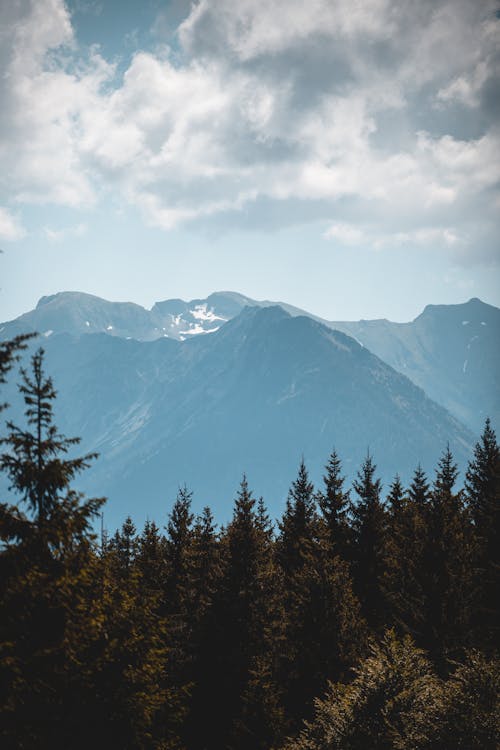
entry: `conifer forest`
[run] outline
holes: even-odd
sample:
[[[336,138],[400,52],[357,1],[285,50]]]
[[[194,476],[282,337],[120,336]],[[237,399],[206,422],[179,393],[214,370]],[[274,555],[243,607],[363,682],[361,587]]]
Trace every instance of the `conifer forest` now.
[[[236,490],[231,520],[221,528],[208,507],[195,516],[188,487],[180,487],[176,500],[165,499],[165,515],[137,528],[129,517],[116,533],[98,532],[105,499],[85,497],[74,489],[76,478],[98,457],[94,454],[78,456],[78,438],[61,434],[54,421],[55,386],[45,369],[43,350],[38,350],[20,371],[19,386],[25,405],[25,422],[9,422],[9,409],[4,403],[0,468],[11,489],[0,505],[0,747],[4,749],[231,750],[495,750],[499,742],[499,680],[500,451],[494,428],[488,418],[464,477],[459,477],[452,452],[444,445],[431,477],[417,464],[408,487],[396,475],[389,488],[381,488],[375,457],[368,452],[351,487],[345,483],[341,455],[325,456],[324,482],[314,488],[303,460],[291,485],[282,518],[270,518],[264,498],[255,497],[245,476]],[[0,383],[16,377],[13,368],[28,342],[21,336],[0,344]]]

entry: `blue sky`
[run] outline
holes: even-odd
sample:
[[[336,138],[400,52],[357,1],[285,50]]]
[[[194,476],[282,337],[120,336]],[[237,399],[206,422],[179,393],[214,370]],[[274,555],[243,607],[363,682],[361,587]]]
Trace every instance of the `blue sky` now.
[[[461,0],[364,0],[355,4],[347,0],[228,0],[116,2],[112,0],[18,0],[0,5],[0,186],[0,321],[32,308],[40,296],[73,288],[116,300],[132,300],[147,306],[167,297],[203,297],[215,290],[232,289],[256,298],[282,299],[330,319],[384,317],[402,321],[415,317],[427,303],[458,303],[474,296],[500,306],[498,219],[500,208],[500,26],[498,2]]]

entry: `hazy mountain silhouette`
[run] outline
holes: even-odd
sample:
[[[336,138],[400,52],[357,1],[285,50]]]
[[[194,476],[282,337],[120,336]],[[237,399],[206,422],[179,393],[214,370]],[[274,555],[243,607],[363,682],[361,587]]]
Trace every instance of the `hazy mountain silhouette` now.
[[[342,457],[346,473],[353,477],[369,447],[386,482],[398,471],[407,479],[418,462],[431,471],[448,440],[461,466],[468,458],[473,436],[454,418],[405,377],[395,371],[352,338],[305,316],[293,317],[277,306],[266,308],[247,308],[210,336],[195,336],[183,342],[165,338],[146,343],[114,336],[53,334],[42,341],[47,351],[47,366],[58,388],[57,419],[64,432],[83,436],[83,448],[100,450],[101,458],[85,477],[84,490],[109,495],[108,516],[117,523],[129,511],[137,518],[161,516],[184,481],[194,490],[197,508],[209,502],[220,518],[227,518],[242,471],[246,471],[256,492],[263,495],[277,516],[303,454],[316,480],[334,445]]]

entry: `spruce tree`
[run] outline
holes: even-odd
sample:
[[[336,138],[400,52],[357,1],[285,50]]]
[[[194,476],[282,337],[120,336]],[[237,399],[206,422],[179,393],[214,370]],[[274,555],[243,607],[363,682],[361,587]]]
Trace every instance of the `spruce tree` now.
[[[185,486],[180,488],[168,519],[165,545],[166,577],[165,589],[166,605],[167,611],[171,614],[184,618],[191,594],[191,576],[194,514],[191,513],[192,494]]]
[[[131,517],[127,516],[120,530],[117,530],[110,543],[110,547],[116,552],[117,571],[126,578],[135,562],[138,550],[138,543],[136,529]]]
[[[214,716],[218,706],[216,692],[214,688],[213,676],[217,674],[217,668],[219,655],[216,651],[216,644],[219,638],[219,626],[215,604],[220,595],[222,572],[221,545],[212,513],[206,506],[195,520],[193,531],[193,602],[191,613],[193,621],[192,651],[193,655],[192,672],[192,687],[188,713],[183,729],[186,745],[191,750],[201,750],[212,747],[213,742],[212,737],[215,733]]]
[[[426,645],[439,668],[444,668],[444,659],[456,656],[461,648],[469,642],[472,595],[472,565],[470,532],[463,504],[463,493],[455,490],[458,470],[448,445],[441,457],[436,472],[431,501],[425,571],[427,578],[426,588],[428,610],[426,614],[428,631]]]
[[[42,349],[32,357],[31,373],[22,368],[20,389],[26,406],[26,428],[21,428],[8,421],[8,435],[2,441],[5,451],[0,458],[0,467],[10,481],[10,489],[18,498],[17,502],[1,504],[0,513],[1,553],[0,629],[1,683],[5,692],[0,699],[1,724],[4,732],[3,740],[6,746],[67,747],[68,721],[73,714],[68,709],[73,693],[70,686],[79,683],[79,675],[73,671],[71,633],[82,631],[74,620],[85,608],[82,596],[92,559],[92,546],[95,539],[92,525],[104,500],[85,498],[71,487],[72,481],[79,472],[88,467],[95,454],[88,454],[79,458],[70,458],[66,455],[80,441],[76,438],[65,438],[53,423],[53,403],[56,393],[51,380],[44,375]]]
[[[156,592],[163,592],[164,587],[165,569],[165,542],[156,523],[148,520],[145,524],[143,531],[138,540],[136,557],[138,566],[141,572],[142,579],[146,585]]]
[[[254,499],[244,475],[235,501],[232,519],[225,532],[223,569],[219,588],[214,603],[214,624],[211,647],[213,654],[208,673],[217,675],[218,692],[206,696],[207,704],[205,708],[211,717],[211,728],[204,727],[203,745],[208,748],[233,747],[246,747],[248,742],[256,742],[255,738],[250,738],[245,729],[245,718],[243,714],[244,695],[247,694],[256,657],[262,650],[264,639],[262,616],[265,612],[266,604],[263,600],[260,579],[260,567],[262,563],[262,536],[258,526]]]
[[[334,449],[325,468],[326,473],[323,477],[324,489],[318,491],[316,497],[326,528],[332,554],[336,554],[348,561],[350,552],[351,532],[349,522],[350,494],[344,488],[345,477],[342,476],[340,459]]]
[[[351,507],[354,536],[353,553],[353,568],[355,588],[361,603],[362,611],[370,627],[377,631],[381,629],[387,619],[386,604],[383,589],[384,563],[384,550],[386,538],[386,520],[381,498],[381,480],[375,477],[376,467],[369,452],[353,484],[359,499]]]
[[[313,543],[316,532],[317,518],[314,495],[314,486],[309,480],[308,471],[302,458],[299,468],[297,478],[292,484],[287,499],[285,511],[279,525],[280,531],[278,542],[278,557],[285,574],[289,575],[301,568],[308,553],[309,546]]]
[[[391,488],[388,498],[388,529],[386,545],[386,567],[385,580],[386,594],[394,622],[402,632],[409,633],[419,645],[423,642],[427,609],[426,598],[429,515],[429,505],[430,493],[426,475],[419,464],[415,471],[407,493],[402,496],[400,483],[396,482]]]
[[[491,422],[487,418],[481,440],[476,444],[473,458],[468,467],[465,484],[467,504],[473,525],[473,554],[475,583],[474,612],[474,621],[475,639],[478,646],[490,650],[496,647],[500,630],[500,451]]]
[[[430,499],[430,486],[425,473],[420,464],[418,464],[416,468],[408,491],[408,495],[411,502],[417,507],[424,508]]]

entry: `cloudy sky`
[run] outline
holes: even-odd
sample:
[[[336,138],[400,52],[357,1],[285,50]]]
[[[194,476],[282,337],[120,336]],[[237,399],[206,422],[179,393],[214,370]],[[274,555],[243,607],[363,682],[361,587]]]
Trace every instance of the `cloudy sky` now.
[[[148,305],[169,297],[198,298],[216,290],[233,289],[254,297],[285,300],[329,318],[387,317],[396,320],[411,320],[427,303],[460,302],[476,296],[500,306],[500,4],[487,0],[174,0],[0,0],[0,321],[32,308],[40,296],[69,288]]]

